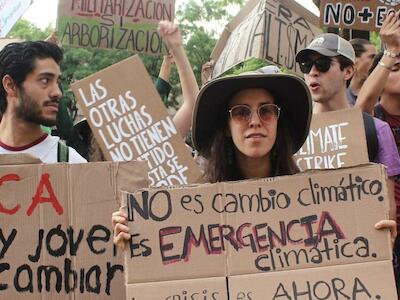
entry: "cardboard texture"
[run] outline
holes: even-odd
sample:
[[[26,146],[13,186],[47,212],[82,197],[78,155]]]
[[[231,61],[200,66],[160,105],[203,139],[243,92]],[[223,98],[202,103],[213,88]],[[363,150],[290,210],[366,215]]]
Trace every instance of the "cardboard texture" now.
[[[125,299],[125,293],[123,275],[123,258],[120,252],[115,249],[112,240],[111,214],[118,209],[117,197],[119,189],[133,189],[147,186],[148,182],[146,178],[147,169],[144,162],[115,163],[111,162],[84,164],[53,164],[5,165],[0,167],[0,299],[38,299],[42,300],[67,299]]]
[[[167,51],[166,47],[157,31],[158,21],[165,20],[173,21],[175,10],[175,0],[126,0],[92,1],[70,0],[59,0],[57,26],[60,43],[78,47],[91,48],[116,49],[132,51],[136,53],[144,53],[154,55],[158,55]]]
[[[358,107],[349,109],[323,113],[313,114],[309,134],[306,141],[302,147],[294,156],[294,158],[300,170],[315,169],[333,169],[337,168],[355,166],[369,162],[368,151],[365,133],[364,123],[362,113]]]
[[[310,12],[294,1],[288,0],[250,0],[225,28],[211,55],[211,57],[215,64],[212,74],[212,78],[217,77],[234,66],[250,58],[262,58],[281,66],[295,73],[301,74],[300,70],[295,61],[295,57],[296,53],[307,46],[315,36],[321,33],[318,23],[318,18]]]
[[[397,299],[397,294],[395,288],[385,288],[385,283],[394,281],[392,269],[392,263],[389,261],[378,261],[380,262],[353,264],[350,270],[349,266],[320,267],[317,272],[311,269],[282,272],[267,274],[260,274],[236,276],[229,277],[230,299],[273,299],[277,300],[302,299],[391,299]]]
[[[179,185],[197,182],[201,175],[200,170],[193,159],[189,150],[185,145],[154,86],[152,81],[139,57],[133,56],[75,83],[71,87],[88,122],[107,160],[118,161],[129,161],[135,159],[148,160],[150,185],[155,186]]]
[[[388,218],[389,206],[386,183],[387,178],[384,166],[371,164],[359,167],[325,171],[316,171],[297,175],[250,181],[210,184],[168,189],[148,189],[134,193],[123,192],[122,204],[127,212],[132,235],[125,258],[125,277],[131,299],[141,299],[131,285],[150,284],[158,285],[165,281],[191,280],[226,276],[235,283],[229,287],[230,300],[233,292],[241,291],[245,293],[250,285],[260,295],[272,295],[272,284],[257,284],[235,276],[264,273],[275,280],[273,284],[284,279],[285,284],[294,281],[325,279],[329,281],[332,274],[337,274],[350,287],[352,278],[361,274],[361,280],[369,286],[371,294],[394,295],[395,291],[394,278],[391,263],[392,256],[388,231],[374,230],[374,223]],[[367,279],[369,273],[381,269],[387,274],[377,284],[375,275]],[[270,297],[258,296],[250,299],[280,299]],[[182,290],[187,285],[182,282]]]
[[[32,0],[4,0],[0,2],[0,37],[3,38],[7,35],[14,25],[20,18],[29,7],[32,3]]]
[[[320,22],[321,26],[355,29],[369,31],[379,31],[388,12],[394,9],[396,12],[400,7],[400,0],[362,0],[364,1],[356,0],[321,0],[320,7]]]
[[[189,280],[167,281],[154,283],[132,284],[128,285],[126,291],[127,295],[126,300],[158,300],[162,299],[169,300],[207,300],[228,299],[227,290],[227,281],[225,277],[218,277],[216,278],[210,278]]]

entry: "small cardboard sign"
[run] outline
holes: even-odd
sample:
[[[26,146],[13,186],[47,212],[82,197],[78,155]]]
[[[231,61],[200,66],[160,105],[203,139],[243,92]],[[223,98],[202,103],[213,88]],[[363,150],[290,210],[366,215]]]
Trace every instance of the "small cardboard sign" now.
[[[215,63],[211,77],[214,78],[220,75],[232,67],[250,58],[263,58],[275,64],[282,66],[292,72],[300,74],[300,70],[295,61],[296,53],[306,47],[316,35],[322,33],[318,26],[318,18],[300,5],[293,1],[289,0],[250,0],[225,28],[211,56]]]
[[[309,134],[304,144],[294,156],[297,165],[301,171],[312,169],[333,169],[345,167],[355,166],[369,162],[368,152],[362,111],[358,108],[350,108],[350,109],[314,114],[312,117]]]
[[[118,161],[130,161],[136,159],[148,161],[150,185],[154,186],[187,184],[197,182],[201,174],[199,169],[192,157],[190,152],[185,145],[154,86],[152,81],[139,57],[133,56],[71,85],[71,87],[88,122],[107,160]]]
[[[121,1],[117,0],[101,1],[59,0],[58,11],[58,37],[61,43],[77,47],[128,50],[137,53],[143,53],[155,55],[165,53],[167,49],[156,29],[160,20],[166,20],[173,21],[175,10],[175,0],[127,0]]]
[[[111,225],[111,214],[118,209],[118,190],[148,187],[147,168],[145,162],[127,162],[121,163],[101,162],[82,164],[29,164],[0,166],[0,299],[25,299],[42,300],[65,299],[125,299],[123,268],[123,255],[113,246],[113,229]]]
[[[14,25],[20,18],[29,7],[32,3],[32,0],[2,0],[0,3],[0,37],[3,38],[7,35]]]
[[[400,0],[362,0],[364,1],[356,0],[321,0],[320,7],[320,22],[321,26],[354,29],[369,31],[377,31],[381,28],[387,14],[391,10],[397,11],[400,7]]]
[[[382,295],[382,299],[392,299],[396,292],[391,261],[392,257],[388,232],[375,230],[373,225],[380,220],[388,218],[389,207],[386,170],[382,165],[371,164],[366,166],[326,171],[319,171],[289,176],[242,182],[228,182],[169,189],[147,189],[133,193],[123,192],[122,205],[128,215],[128,224],[132,232],[125,258],[125,275],[129,299],[150,299],[135,290],[135,286],[144,285],[156,287],[166,282],[183,280],[181,285],[183,292],[187,280],[193,280],[226,277],[235,284],[229,284],[229,296],[240,291],[247,295],[249,285],[258,291],[261,296],[250,299],[277,299],[277,291],[282,294],[279,281],[287,288],[296,285],[303,290],[307,279],[315,285],[318,279],[330,282],[337,269],[337,284],[342,283],[349,287],[343,292],[348,293],[357,276],[372,295]],[[274,283],[274,290],[267,284],[258,285],[242,282],[235,277],[262,273],[271,278],[279,274]],[[190,291],[196,293],[203,290],[212,291],[205,280]],[[384,280],[368,274],[384,269],[386,274]],[[163,290],[161,299],[168,299],[170,290]],[[214,299],[227,299],[222,296]]]

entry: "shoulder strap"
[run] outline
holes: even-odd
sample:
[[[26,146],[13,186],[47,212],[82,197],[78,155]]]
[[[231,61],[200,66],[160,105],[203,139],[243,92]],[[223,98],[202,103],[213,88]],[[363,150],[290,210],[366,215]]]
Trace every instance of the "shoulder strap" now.
[[[381,120],[385,121],[385,115],[380,104],[377,104],[374,108],[374,113],[375,117]]]
[[[375,158],[377,155],[379,147],[378,142],[377,133],[374,120],[372,116],[367,113],[363,112],[363,118],[366,138],[368,151],[369,161],[371,162],[375,161]]]
[[[69,162],[69,147],[64,143],[65,142],[60,140],[59,139],[58,144],[57,161],[60,162]]]

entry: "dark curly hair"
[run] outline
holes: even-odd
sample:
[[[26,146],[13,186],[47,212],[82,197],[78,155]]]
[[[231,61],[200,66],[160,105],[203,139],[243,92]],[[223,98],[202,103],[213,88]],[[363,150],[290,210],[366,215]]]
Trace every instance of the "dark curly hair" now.
[[[3,79],[5,75],[9,75],[13,80],[17,88],[20,88],[29,73],[33,71],[35,67],[36,59],[51,58],[59,65],[63,57],[63,52],[58,46],[53,43],[42,41],[25,41],[27,42],[11,43],[5,46],[0,52],[0,78]],[[0,84],[0,110],[3,114],[7,107],[7,103],[6,98],[7,94],[2,84]]]

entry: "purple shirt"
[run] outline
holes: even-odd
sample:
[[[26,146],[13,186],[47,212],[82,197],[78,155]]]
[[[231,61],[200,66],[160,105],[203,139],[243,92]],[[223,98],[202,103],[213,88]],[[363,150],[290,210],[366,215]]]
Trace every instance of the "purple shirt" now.
[[[374,117],[375,126],[376,128],[379,147],[375,162],[383,164],[387,167],[388,176],[394,176],[400,174],[400,158],[392,132],[388,124],[381,120]]]

